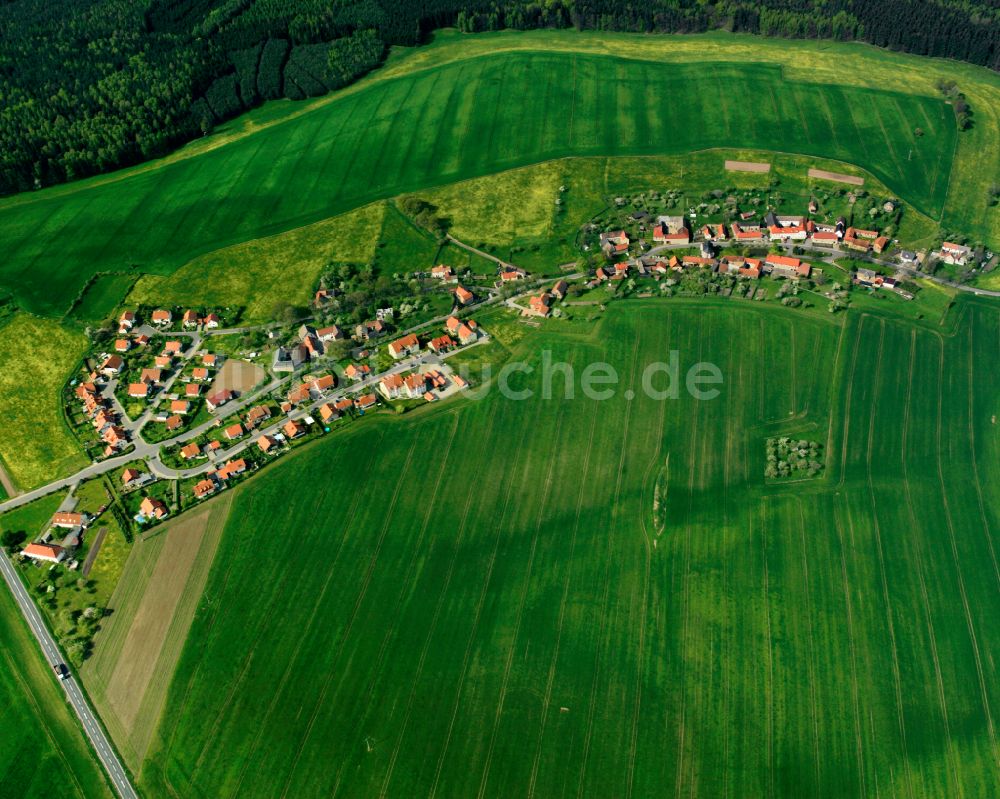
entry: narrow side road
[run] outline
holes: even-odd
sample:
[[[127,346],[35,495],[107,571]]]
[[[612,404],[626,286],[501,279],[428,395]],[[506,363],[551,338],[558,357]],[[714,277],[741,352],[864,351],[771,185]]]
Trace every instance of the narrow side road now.
[[[76,682],[76,678],[72,674],[66,679],[60,681],[65,691],[69,702],[76,713],[93,748],[109,776],[117,794],[124,799],[138,799],[138,795],[82,691]],[[6,553],[0,553],[0,570],[22,614],[39,643],[45,658],[51,667],[64,662],[56,644],[33,602],[24,587]]]

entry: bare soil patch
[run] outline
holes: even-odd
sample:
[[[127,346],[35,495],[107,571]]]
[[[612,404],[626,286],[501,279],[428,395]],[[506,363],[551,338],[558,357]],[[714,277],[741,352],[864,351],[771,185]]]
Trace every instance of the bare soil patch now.
[[[725,160],[725,169],[731,171],[758,173],[766,173],[770,171],[771,167],[771,163],[755,162],[750,162],[731,160]]]
[[[812,178],[816,178],[860,186],[864,184],[864,178],[846,174],[833,172],[825,170],[810,168],[807,175]]]
[[[213,382],[210,393],[215,393],[224,390],[228,390],[243,393],[250,391],[266,377],[266,373],[262,367],[244,360],[236,359],[231,359],[226,361]]]

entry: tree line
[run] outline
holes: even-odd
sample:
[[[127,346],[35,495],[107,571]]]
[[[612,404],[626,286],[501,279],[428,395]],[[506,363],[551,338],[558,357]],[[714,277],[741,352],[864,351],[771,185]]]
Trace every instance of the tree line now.
[[[612,0],[322,0],[63,0],[10,0],[0,5],[0,194],[18,192],[100,173],[155,157],[213,129],[215,125],[268,99],[313,97],[343,86],[377,66],[390,46],[420,44],[434,29],[452,25],[465,32],[552,27],[616,31],[685,33],[720,29],[774,36],[866,41],[890,49],[962,60],[1000,70],[1000,8],[994,0],[829,0],[821,5],[805,0],[651,0],[643,4]]]

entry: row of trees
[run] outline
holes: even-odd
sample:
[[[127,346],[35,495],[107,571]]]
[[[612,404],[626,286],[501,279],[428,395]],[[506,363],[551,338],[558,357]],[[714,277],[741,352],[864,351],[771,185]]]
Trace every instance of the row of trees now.
[[[695,32],[720,29],[787,37],[858,39],[894,49],[953,58],[1000,70],[1000,10],[994,0],[828,0],[821,5],[797,0],[652,0],[643,4],[618,0],[425,0],[415,3],[392,0],[152,0],[83,0],[71,3],[46,0],[19,0],[0,4],[0,193],[11,193],[82,177],[148,159],[212,129],[215,124],[267,99],[312,97],[344,85],[376,66],[389,46],[418,44],[434,28],[455,25],[465,31],[550,27],[651,32]],[[970,122],[963,97],[955,108],[961,125]]]

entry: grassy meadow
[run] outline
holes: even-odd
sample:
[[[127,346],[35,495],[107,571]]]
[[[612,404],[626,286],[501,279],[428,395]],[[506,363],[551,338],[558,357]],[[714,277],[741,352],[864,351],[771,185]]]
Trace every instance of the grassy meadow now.
[[[96,758],[91,751],[77,720],[70,709],[54,674],[42,657],[37,644],[23,620],[6,586],[0,593],[0,796],[24,799],[88,799],[113,796]]]
[[[19,313],[0,328],[0,459],[19,488],[28,490],[58,477],[67,475],[84,466],[87,462],[63,419],[60,404],[64,382],[86,352],[87,340],[81,332],[53,321]]]
[[[974,203],[970,188],[955,198],[948,193],[957,135],[951,109],[921,82],[917,92],[860,80],[859,70],[847,70],[837,81],[814,79],[783,64],[732,60],[726,39],[714,37],[699,55],[669,62],[623,45],[630,58],[585,52],[588,38],[562,34],[551,39],[527,38],[541,49],[481,54],[423,69],[403,71],[396,59],[379,78],[290,114],[285,124],[268,124],[218,147],[69,186],[21,196],[0,203],[0,235],[9,246],[9,256],[0,268],[0,288],[10,289],[25,308],[44,314],[62,314],[94,271],[132,269],[166,275],[200,255],[241,242],[285,232],[386,197],[570,155],[679,154],[716,147],[776,150],[838,160],[862,167],[919,210],[937,219],[948,201],[957,207]],[[971,235],[985,234],[990,216],[964,229]],[[978,123],[987,129],[990,112],[984,108]],[[575,40],[582,44],[579,53],[564,49]],[[754,87],[753,103],[740,87]],[[740,59],[743,39],[733,39]]]
[[[503,326],[505,347],[537,370],[513,382],[537,393],[520,402],[498,396],[441,405],[401,418],[377,417],[300,451],[239,490],[140,777],[148,796],[651,796],[668,790],[679,796],[990,796],[999,775],[995,729],[1000,571],[994,546],[1000,465],[992,359],[1000,332],[997,307],[967,298],[941,323],[911,325],[876,310],[833,317],[733,302],[635,301],[611,305],[599,325],[517,336],[518,322]],[[717,399],[654,401],[639,389],[645,366],[677,349],[683,372],[696,361],[716,363],[725,377]],[[545,400],[540,396],[542,347],[578,370],[597,359],[613,365],[622,382],[608,399]],[[824,442],[827,468],[814,479],[764,484],[765,438],[783,435]]]

